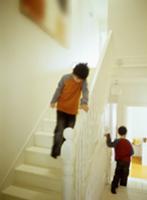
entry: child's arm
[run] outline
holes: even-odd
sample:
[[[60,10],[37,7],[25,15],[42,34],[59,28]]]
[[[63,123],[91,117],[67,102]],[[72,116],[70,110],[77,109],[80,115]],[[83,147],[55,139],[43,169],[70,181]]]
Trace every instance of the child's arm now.
[[[58,83],[58,85],[56,89],[54,94],[50,103],[51,107],[54,108],[56,103],[57,102],[62,90],[64,86],[64,82],[65,76],[63,76]]]
[[[87,112],[89,108],[88,107],[88,96],[89,94],[87,81],[85,81],[87,80],[83,81],[82,89],[82,93],[81,106],[80,104],[81,109],[82,109]]]
[[[111,137],[109,133],[104,135],[106,136],[106,143],[108,147],[115,147],[118,142],[118,139],[115,139],[112,143],[111,138]]]

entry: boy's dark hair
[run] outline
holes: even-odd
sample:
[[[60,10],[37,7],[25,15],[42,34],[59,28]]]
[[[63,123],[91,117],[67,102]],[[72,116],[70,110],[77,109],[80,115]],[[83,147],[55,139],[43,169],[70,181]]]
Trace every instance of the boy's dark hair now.
[[[87,63],[80,63],[76,65],[73,70],[73,74],[77,76],[78,78],[83,79],[83,80],[87,78],[89,74],[89,70],[88,65]]]
[[[120,134],[122,136],[127,134],[127,128],[125,126],[120,126],[118,129],[119,136]]]

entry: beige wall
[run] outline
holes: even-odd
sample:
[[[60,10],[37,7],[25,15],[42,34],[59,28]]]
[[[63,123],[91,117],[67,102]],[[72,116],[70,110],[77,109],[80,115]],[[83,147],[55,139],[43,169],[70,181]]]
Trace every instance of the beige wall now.
[[[78,38],[80,38],[79,43],[82,49],[83,46],[83,48],[82,52],[79,48],[78,55],[79,56],[80,56],[82,60],[89,61],[92,67],[96,67],[100,54],[101,48],[105,39],[106,39],[107,27],[107,22],[108,4],[108,0],[92,0],[94,1],[88,0],[83,0],[78,3],[80,11],[80,15],[77,21],[79,21],[79,33],[83,32],[82,33],[82,35]],[[75,39],[75,43],[76,45],[76,41]]]
[[[0,53],[0,164],[2,160],[1,161],[2,155],[2,58]],[[1,166],[0,168],[0,177],[2,177]]]
[[[122,92],[120,96],[118,96],[117,101],[115,98],[115,102],[117,102],[118,106],[118,110],[117,123],[118,127],[120,125],[127,125],[127,117],[126,108],[129,106],[143,106],[147,107],[147,95],[146,91],[147,85],[147,81],[146,79],[142,79],[142,80],[136,78],[136,80],[131,80],[133,79],[127,80],[121,80],[119,81],[119,85],[121,89],[121,93]],[[112,95],[110,99],[113,103],[114,100],[113,96]]]
[[[62,74],[70,70],[73,63],[87,60],[88,64],[91,57],[85,57],[82,60],[81,54],[92,48],[92,45],[97,45],[94,40],[88,49],[89,43],[85,40],[79,43],[78,42],[83,36],[83,32],[79,35],[80,26],[78,17],[73,23],[72,28],[77,29],[77,35],[71,34],[71,45],[68,49],[61,46],[35,24],[24,16],[19,11],[19,0],[1,0],[0,7],[0,18],[2,23],[1,28],[2,33],[1,36],[3,56],[3,88],[0,100],[2,101],[2,122],[0,139],[1,143],[1,150],[5,153],[0,154],[0,184],[24,143],[27,137],[30,133],[36,122],[53,93],[54,85]],[[77,6],[79,2],[75,0],[74,11],[74,15],[81,15],[81,9]],[[97,24],[93,24],[92,26],[97,26]],[[78,26],[74,26],[77,22]],[[97,56],[96,52],[94,56]]]
[[[143,106],[141,105],[147,106],[147,93],[145,92],[147,87],[147,81],[139,81],[138,83],[137,81],[132,83],[128,82],[122,83],[120,85],[122,89],[122,94],[120,98],[120,102],[125,103],[123,104],[127,105],[138,106],[136,105]]]
[[[116,67],[113,78],[119,80],[120,85],[122,89],[122,94],[119,99],[119,109],[118,124],[122,124],[126,123],[126,118],[125,113],[126,105],[147,105],[147,100],[146,89],[147,83],[146,79],[147,75],[147,42],[147,0],[109,0],[109,28],[112,29],[115,49],[115,55],[114,66]],[[117,58],[121,58],[122,63],[118,62]]]
[[[3,90],[0,98],[2,109],[2,124],[0,134],[0,139],[1,143],[0,148],[3,153],[0,156],[0,183],[6,174],[16,156],[23,145],[27,137],[30,133],[41,113],[52,95],[52,86],[54,81],[56,82],[59,76],[59,75],[54,76],[54,72],[59,71],[65,71],[68,66],[68,69],[72,62],[72,57],[70,49],[64,49],[37,26],[25,17],[20,14],[18,7],[18,0],[1,0],[1,8],[0,17],[2,21],[1,31],[2,31],[1,39],[2,43],[3,59],[3,63],[1,63],[1,72],[3,69],[3,76],[0,72],[3,78]]]
[[[113,30],[113,34],[115,45],[115,47],[116,57],[133,56],[146,56],[147,54],[147,11],[147,1],[145,0],[109,0],[109,28]]]
[[[128,82],[124,82],[120,83],[120,86],[122,90],[122,94],[119,98],[118,103],[119,107],[118,114],[118,124],[122,125],[123,124],[127,125],[127,117],[126,108],[129,106],[143,106],[147,107],[147,96],[146,92],[147,82],[146,80],[144,81]]]
[[[3,60],[2,51],[2,34],[1,30],[3,29],[0,28],[0,181],[1,179],[2,175],[3,177],[1,168],[2,164],[2,151],[3,153],[2,146],[2,106],[3,108],[2,102],[3,104],[2,97],[2,90],[3,78],[2,80],[3,76],[3,62],[2,58]],[[2,19],[0,16],[0,26],[1,28],[2,23]],[[0,6],[0,14],[2,10]]]
[[[147,95],[146,91],[147,83],[147,67],[123,67],[117,66],[119,67],[113,68],[112,84],[112,88],[115,81],[116,80],[118,81],[119,87],[121,90],[121,95],[116,98],[116,97],[111,95],[111,96],[110,100],[118,102],[119,106],[119,114],[118,118],[119,124],[126,124],[126,119],[125,112],[126,106],[147,106]]]

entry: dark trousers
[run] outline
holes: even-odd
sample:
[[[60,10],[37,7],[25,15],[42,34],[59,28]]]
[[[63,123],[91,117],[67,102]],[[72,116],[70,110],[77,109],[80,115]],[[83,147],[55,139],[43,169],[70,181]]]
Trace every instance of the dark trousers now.
[[[119,185],[126,186],[127,186],[127,182],[129,173],[129,169],[130,163],[123,161],[117,161],[115,172],[112,183],[111,182],[111,186],[112,190],[118,187],[119,183],[121,184]]]
[[[52,149],[51,154],[51,156],[56,158],[56,157],[60,155],[61,151],[61,147],[65,139],[64,140],[63,133],[64,129],[68,127],[74,128],[75,123],[76,119],[76,115],[73,115],[65,113],[61,111],[58,111],[57,109],[57,119],[56,126],[54,132],[54,137]]]

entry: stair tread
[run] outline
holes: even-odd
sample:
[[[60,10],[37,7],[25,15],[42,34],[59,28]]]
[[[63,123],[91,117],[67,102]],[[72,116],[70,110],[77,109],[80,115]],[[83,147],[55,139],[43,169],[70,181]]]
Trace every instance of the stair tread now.
[[[38,153],[47,154],[49,157],[51,153],[51,148],[42,147],[38,146],[32,146],[27,148],[26,147],[26,151]],[[62,159],[60,155],[58,158],[56,158],[57,163],[58,161],[59,163]],[[51,159],[53,159],[56,160],[54,158]]]
[[[46,121],[49,122],[47,121],[55,123],[57,121],[55,119],[51,119],[46,117],[46,118],[43,119],[43,121]]]
[[[36,191],[26,188],[13,185],[12,185],[8,187],[4,190],[3,189],[3,194],[5,194],[13,197],[17,197],[22,199],[31,200],[59,200],[61,199],[61,194],[57,192],[51,191],[47,192],[43,191],[45,192]]]
[[[25,150],[29,151],[41,153],[44,153],[50,155],[51,151],[51,149],[50,148],[40,147],[36,146],[33,146],[29,147]]]
[[[16,172],[17,171],[25,172],[37,175],[45,176],[45,177],[57,179],[61,179],[62,173],[62,171],[58,169],[54,168],[47,168],[36,166],[24,164],[22,164],[15,168]]]
[[[39,131],[34,134],[36,135],[41,135],[51,137],[53,137],[53,133],[45,131]]]

